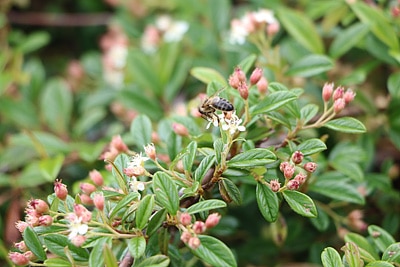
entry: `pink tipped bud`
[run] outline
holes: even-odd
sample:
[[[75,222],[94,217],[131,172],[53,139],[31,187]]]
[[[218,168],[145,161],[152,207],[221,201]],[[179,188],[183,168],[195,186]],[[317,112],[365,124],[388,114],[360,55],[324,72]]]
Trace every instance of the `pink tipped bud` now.
[[[61,200],[65,201],[68,195],[68,193],[67,186],[61,182],[63,181],[61,180],[56,180],[54,184],[54,189],[56,197],[60,199]]]
[[[79,194],[80,199],[82,203],[82,204],[91,206],[92,204],[93,206],[93,200],[89,195],[83,194]]]
[[[221,216],[217,213],[213,213],[211,214],[207,217],[207,218],[205,222],[206,228],[212,228],[216,226],[219,222],[221,218]]]
[[[334,84],[332,83],[325,83],[325,84],[322,90],[322,97],[325,102],[328,102],[330,99],[332,95],[333,91]]]
[[[86,183],[81,183],[80,186],[81,191],[85,194],[89,195],[95,191],[96,191],[96,187],[92,184]]]
[[[246,76],[242,69],[240,67],[236,67],[234,71],[234,75],[236,75],[240,83],[246,83]]]
[[[292,157],[291,158],[293,163],[295,164],[299,164],[303,161],[304,157],[303,153],[300,151],[295,151],[292,155]]]
[[[287,184],[287,188],[290,190],[296,190],[298,189],[300,185],[298,181],[296,180],[290,180]]]
[[[183,125],[179,123],[173,123],[172,126],[173,130],[177,135],[182,136],[184,137],[189,135],[189,132],[187,128]]]
[[[9,259],[16,265],[23,266],[28,264],[29,263],[29,259],[23,254],[18,252],[10,252],[8,255]]]
[[[156,144],[157,144],[161,141],[159,136],[158,133],[153,131],[151,135],[151,141]]]
[[[290,163],[285,161],[286,162],[281,162],[280,167],[279,167],[281,172],[284,172],[284,170],[288,165],[289,167]]]
[[[196,221],[193,225],[193,230],[196,234],[200,234],[206,231],[206,226],[204,222],[200,221]]]
[[[268,35],[269,36],[273,36],[277,33],[278,33],[280,28],[280,24],[276,22],[274,23],[270,23],[272,24],[267,25],[266,31]]]
[[[30,201],[29,202],[28,206],[29,204],[37,213],[41,214],[46,212],[50,209],[49,208],[48,204],[44,201],[40,199],[34,199]]]
[[[298,181],[298,182],[300,185],[304,183],[306,181],[307,175],[303,174],[304,173],[301,173],[297,174],[294,178],[294,180]]]
[[[22,233],[23,233],[26,228],[30,226],[29,225],[27,222],[23,221],[17,221],[15,224],[15,226],[21,234]]]
[[[354,100],[356,94],[350,89],[349,89],[344,93],[343,98],[346,104],[350,103],[351,102]]]
[[[195,250],[196,249],[201,245],[200,239],[197,237],[191,237],[188,242],[188,245],[190,248]]]
[[[340,86],[341,87],[337,87],[333,93],[333,100],[336,101],[338,99],[342,98],[344,93],[344,88]]]
[[[345,100],[342,98],[338,98],[340,99],[335,100],[334,105],[334,111],[337,115],[339,113],[345,108],[346,104]]]
[[[239,91],[240,96],[245,100],[249,99],[248,98],[249,92],[248,87],[246,83],[242,83],[239,87],[238,89]]]
[[[187,244],[192,236],[188,231],[183,231],[180,238],[182,242],[185,242],[183,243]]]
[[[287,165],[283,171],[284,175],[286,179],[291,179],[293,176],[295,171],[295,167],[293,165],[289,164],[290,165]]]
[[[157,159],[156,158],[156,151],[155,147],[153,143],[149,144],[145,146],[144,147],[145,152],[148,157],[153,160]]]
[[[25,252],[27,251],[27,247],[24,241],[20,241],[20,242],[14,244],[14,247],[21,251],[21,252]]]
[[[187,226],[191,224],[192,217],[191,216],[189,213],[183,212],[185,213],[181,213],[179,217],[180,223],[185,226]]]
[[[130,177],[134,177],[143,175],[145,172],[145,168],[142,166],[129,166],[123,170],[124,174],[125,174]]]
[[[256,85],[258,90],[260,94],[266,94],[268,90],[268,83],[267,79],[263,76],[264,77],[261,77],[259,81],[258,81]]]
[[[120,135],[118,135],[113,137],[111,142],[110,145],[111,148],[115,148],[118,152],[127,152],[129,150],[127,146],[123,141]]]
[[[103,195],[98,193],[93,196],[93,202],[95,206],[98,210],[103,211],[104,207],[104,203],[105,199]]]
[[[263,70],[260,68],[255,68],[250,77],[250,84],[253,85],[257,84],[260,80],[263,75]]]
[[[27,259],[31,261],[36,259],[36,256],[32,253],[34,252],[27,250],[29,251],[24,252],[23,254]]]
[[[86,240],[86,237],[81,235],[77,235],[71,239],[71,243],[78,247],[81,247]]]
[[[53,218],[49,215],[43,215],[39,217],[39,225],[44,226],[48,226],[52,225],[53,221]]]
[[[95,185],[100,186],[102,186],[104,184],[104,180],[100,172],[96,170],[93,170],[89,172],[89,176],[92,181],[93,181]]]
[[[90,221],[91,219],[91,212],[86,209],[83,205],[79,204],[75,204],[74,207],[74,213],[76,216],[81,218],[82,222],[82,223],[86,223]]]
[[[228,81],[230,86],[235,89],[238,89],[240,84],[240,82],[237,76],[233,74],[233,75],[230,76]]]
[[[363,212],[360,210],[356,210],[358,209],[354,210],[348,214],[347,218],[349,226],[358,231],[364,231],[367,229],[368,225],[362,220],[363,218]]]
[[[304,165],[304,170],[306,170],[306,171],[311,173],[315,172],[315,171],[317,168],[317,164],[314,162],[309,162]]]
[[[274,180],[271,180],[269,184],[272,191],[274,192],[278,192],[280,189],[280,184],[278,180],[276,179],[272,179]]]

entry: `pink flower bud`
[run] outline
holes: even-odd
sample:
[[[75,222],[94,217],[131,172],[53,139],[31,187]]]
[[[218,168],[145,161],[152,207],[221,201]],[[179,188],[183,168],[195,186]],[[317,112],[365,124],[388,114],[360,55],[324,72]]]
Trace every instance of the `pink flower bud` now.
[[[260,94],[266,94],[268,90],[268,83],[267,79],[263,76],[264,77],[261,77],[259,81],[258,81],[256,85],[258,90]]]
[[[54,189],[56,197],[60,199],[61,200],[65,201],[68,195],[68,193],[67,186],[61,182],[63,181],[61,180],[56,180],[54,184]]]
[[[280,28],[280,24],[276,22],[274,23],[270,23],[272,24],[267,25],[266,31],[268,36],[273,36],[277,33],[278,33]]]
[[[250,77],[250,84],[253,85],[257,84],[263,75],[263,70],[260,68],[255,68]]]
[[[39,225],[44,226],[50,226],[53,222],[53,218],[49,215],[43,215],[39,217]]]
[[[278,180],[276,179],[272,179],[274,180],[271,180],[269,184],[272,191],[274,192],[278,192],[280,189],[280,184]]]
[[[347,104],[353,101],[356,94],[350,89],[349,89],[344,93],[343,98],[346,104]]]
[[[155,147],[153,143],[149,144],[145,146],[144,147],[145,152],[148,157],[153,160],[157,159],[156,158],[156,151]]]
[[[77,235],[71,239],[71,243],[78,247],[82,246],[85,241],[86,241],[86,237],[81,235]]]
[[[101,194],[95,194],[93,197],[93,202],[96,208],[101,211],[104,209],[104,203],[105,199],[103,195]]]
[[[291,158],[293,163],[295,164],[299,164],[303,161],[304,157],[303,153],[300,151],[295,151],[292,155],[292,157]]]
[[[239,87],[238,89],[239,91],[240,96],[245,100],[249,99],[248,98],[249,92],[248,87],[246,83],[242,83]]]
[[[221,216],[217,213],[213,213],[209,215],[206,220],[205,223],[206,228],[212,228],[216,226],[219,222],[221,218]]]
[[[104,184],[104,180],[100,172],[96,170],[93,170],[89,172],[89,176],[92,181],[93,181],[95,185],[100,186],[102,186]]]
[[[82,221],[82,223],[86,223],[90,221],[91,219],[91,212],[86,209],[83,205],[79,204],[75,204],[74,207],[74,213],[77,217],[81,217]]]
[[[46,212],[50,209],[49,208],[48,204],[44,201],[40,199],[34,199],[30,201],[29,201],[28,205],[30,205],[37,213],[41,214]]]
[[[197,237],[191,237],[188,242],[188,245],[190,248],[195,250],[196,249],[201,245],[200,239]]]
[[[333,93],[333,100],[336,101],[338,99],[342,98],[344,93],[344,88],[340,86],[341,87],[337,87]]]
[[[95,191],[96,191],[96,187],[92,184],[86,183],[81,183],[80,186],[81,191],[85,194],[89,195]]]
[[[325,102],[328,102],[330,99],[332,95],[334,84],[332,83],[325,83],[322,90],[322,97]]]
[[[181,213],[179,217],[180,223],[185,226],[187,226],[191,224],[192,217],[191,216],[189,213],[183,212],[185,213]]]
[[[20,242],[14,244],[14,247],[21,251],[21,252],[25,252],[27,251],[27,247],[24,241],[20,241]]]
[[[36,256],[32,253],[34,252],[27,250],[29,251],[24,252],[23,254],[27,259],[31,261],[31,260],[35,260],[36,258]]]
[[[110,142],[110,147],[114,148],[119,152],[127,152],[129,150],[127,146],[123,141],[120,135],[118,135],[113,137],[111,143]]]
[[[196,234],[200,234],[206,231],[206,226],[204,222],[200,221],[196,221],[193,225],[193,230]]]
[[[16,265],[23,266],[28,264],[29,263],[29,259],[23,254],[18,252],[9,252],[8,256],[11,261]]]
[[[27,222],[23,221],[17,221],[15,224],[15,226],[21,234],[22,232],[23,234],[24,230],[30,225]]]
[[[284,170],[288,165],[289,167],[290,163],[285,161],[286,162],[281,162],[280,167],[279,167],[281,172],[284,172]]]
[[[296,190],[298,189],[300,185],[298,181],[296,180],[290,180],[287,184],[287,188],[290,190]]]
[[[79,197],[82,203],[82,204],[91,206],[92,204],[93,206],[93,200],[89,195],[83,194],[79,194]]]
[[[145,168],[142,166],[129,166],[123,170],[124,174],[125,174],[130,177],[134,177],[143,175],[145,172]]]
[[[345,107],[346,103],[344,99],[342,98],[338,98],[340,99],[335,100],[334,105],[334,112],[337,114],[341,112]]]
[[[189,136],[189,132],[187,128],[183,125],[179,123],[172,123],[172,126],[173,130],[177,135],[185,137],[185,136]]]
[[[393,6],[391,9],[391,13],[394,18],[395,18],[399,17],[400,13],[400,7],[396,6]]]
[[[236,75],[240,83],[246,83],[246,76],[242,69],[240,67],[236,67],[234,71],[234,75]]]
[[[304,165],[304,170],[306,170],[308,172],[312,173],[316,170],[317,166],[318,165],[314,162],[309,162]]]
[[[187,244],[192,236],[188,231],[183,231],[180,238],[182,242],[185,242],[183,243]]]
[[[293,177],[295,171],[295,167],[293,165],[289,164],[290,165],[287,165],[283,171],[285,178],[288,179],[292,178],[292,175]]]
[[[230,86],[235,89],[239,89],[238,88],[240,84],[240,82],[237,76],[236,75],[232,75],[230,76],[228,81]]]
[[[297,174],[294,178],[294,180],[298,181],[299,185],[303,184],[306,180],[307,177],[308,176],[302,173]]]

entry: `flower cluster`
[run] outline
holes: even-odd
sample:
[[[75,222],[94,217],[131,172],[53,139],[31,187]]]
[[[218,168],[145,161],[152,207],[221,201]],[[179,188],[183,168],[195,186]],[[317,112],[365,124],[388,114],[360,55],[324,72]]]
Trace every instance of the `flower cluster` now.
[[[184,21],[174,21],[170,16],[166,15],[162,15],[157,18],[154,25],[148,25],[145,29],[141,41],[141,46],[144,51],[148,53],[154,53],[159,46],[162,40],[167,43],[172,42],[177,42],[181,40],[183,36],[187,31],[189,27],[188,23]]]
[[[346,92],[342,86],[337,87],[334,91],[334,84],[332,83],[325,83],[325,84],[322,90],[322,96],[325,103],[329,103],[332,99],[333,103],[333,110],[335,114],[337,114],[341,112],[345,107],[348,104],[354,100],[355,94],[351,89],[347,89]]]
[[[69,233],[68,237],[75,246],[80,246],[86,241],[86,237],[85,235],[89,229],[88,224],[92,217],[92,213],[86,209],[83,205],[79,204],[75,204],[74,207],[74,212],[70,213],[65,216],[69,224],[69,229],[70,233]]]
[[[197,249],[201,244],[200,240],[197,235],[204,233],[208,229],[215,227],[218,224],[221,217],[218,213],[213,213],[208,216],[205,222],[201,221],[195,221],[192,225],[192,216],[188,213],[184,212],[179,215],[179,224],[178,226],[182,231],[180,240],[187,245],[192,249]]]
[[[273,13],[271,10],[263,9],[259,9],[261,10],[246,13],[243,17],[239,19],[235,19],[231,21],[231,27],[229,41],[233,44],[244,44],[246,40],[249,36],[258,34],[259,33],[265,34],[268,36],[272,36],[276,34],[279,30],[280,26]]]

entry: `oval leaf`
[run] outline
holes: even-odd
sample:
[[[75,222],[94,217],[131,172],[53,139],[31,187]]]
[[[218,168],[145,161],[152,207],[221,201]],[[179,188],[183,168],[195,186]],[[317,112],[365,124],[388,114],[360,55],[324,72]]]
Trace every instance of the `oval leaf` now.
[[[26,245],[39,260],[44,260],[47,258],[45,252],[36,232],[30,227],[28,227],[24,230],[23,237],[26,244]]]
[[[240,205],[242,202],[242,200],[239,188],[230,180],[225,178],[224,178],[219,181],[219,188],[221,195],[224,193],[225,193],[227,198],[235,203],[235,204]],[[225,197],[224,200],[226,201]]]
[[[359,43],[366,35],[369,31],[369,26],[362,23],[357,23],[342,31],[338,34],[332,43],[330,47],[330,51],[329,52],[332,57],[336,58],[341,56]]]
[[[291,191],[287,190],[282,192],[284,197],[286,201],[292,209],[293,210],[297,213],[303,216],[308,217],[316,217],[317,215],[317,210],[314,203],[310,197],[300,192],[296,191]]]
[[[86,248],[78,247],[74,246],[66,236],[58,234],[49,234],[45,236],[43,240],[45,244],[49,251],[63,258],[67,258],[65,250],[68,249],[70,254],[73,258],[74,259],[78,261],[87,261],[89,258],[89,253]]]
[[[161,207],[165,207],[168,212],[172,215],[176,215],[179,207],[179,197],[177,189],[171,177],[166,174],[167,173],[158,172],[154,175],[153,182],[153,189],[156,196],[156,200]]]
[[[251,113],[254,115],[262,113],[267,113],[275,110],[279,108],[289,102],[293,101],[297,99],[297,95],[289,91],[276,91],[278,92],[273,92],[266,97],[259,103],[253,108],[251,109]]]
[[[232,252],[224,243],[217,239],[211,236],[199,235],[198,238],[200,239],[201,245],[196,249],[191,252],[207,263],[212,266],[218,266],[231,267],[238,266]]]
[[[330,247],[326,248],[325,248],[321,255],[321,257],[322,263],[324,267],[342,267],[344,266],[341,260],[341,258],[338,252],[334,249]]]
[[[344,181],[330,180],[323,180],[319,179],[314,184],[310,185],[309,189],[314,192],[327,196],[333,199],[359,204],[363,205],[365,201],[363,197],[360,193],[356,188],[356,187]]]
[[[333,130],[334,130],[347,133],[353,133],[357,134],[358,133],[362,133],[366,132],[366,129],[364,125],[358,120],[354,118],[350,117],[344,117],[338,119],[332,120],[323,125],[323,126]]]
[[[360,251],[360,254],[363,259],[368,262],[373,261],[378,259],[379,257],[375,250],[371,245],[366,238],[356,233],[347,233],[344,239],[347,242],[352,242],[358,246]]]
[[[269,222],[274,222],[276,221],[278,217],[279,207],[279,203],[278,198],[276,193],[272,191],[270,187],[261,183],[257,183],[256,190],[256,197],[258,206],[261,213],[265,219]]]
[[[328,71],[334,67],[334,63],[329,57],[321,55],[307,55],[294,63],[288,70],[286,73],[286,75],[292,76],[309,77]]]
[[[129,253],[136,259],[140,258],[144,253],[146,248],[146,241],[144,237],[142,236],[136,236],[138,237],[134,237],[127,241]]]
[[[228,85],[227,84],[226,80],[220,73],[213,69],[204,67],[194,67],[196,68],[192,68],[190,72],[192,76],[193,76],[199,80],[206,84],[208,84],[214,81],[219,83],[223,85],[224,86]]]
[[[154,206],[155,202],[154,199],[154,195],[146,195],[139,203],[136,213],[136,227],[140,229],[141,230],[145,227],[153,211]]]
[[[167,256],[163,255],[156,255],[145,259],[137,265],[135,263],[135,267],[168,267],[170,263],[170,259]]]
[[[228,161],[227,165],[230,167],[243,168],[250,167],[252,168],[256,166],[261,166],[275,161],[276,157],[274,153],[267,149],[261,148],[254,148],[256,149],[251,149],[243,152],[237,155],[230,160]]]
[[[143,146],[147,145],[152,142],[151,141],[152,128],[151,121],[146,115],[140,114],[133,120],[130,128],[130,132],[132,135],[134,141],[135,139],[135,143],[139,148],[143,149]]]
[[[199,182],[203,179],[209,169],[214,165],[215,159],[215,155],[208,155],[203,159],[196,170],[195,169],[194,176],[195,180]]]
[[[132,192],[127,195],[123,197],[113,209],[109,215],[111,219],[118,213],[121,209],[129,207],[129,204],[140,196],[138,192]]]
[[[382,260],[385,260],[390,262],[394,262],[400,264],[400,242],[398,242],[390,245],[385,251],[382,256]]]
[[[162,209],[158,211],[152,216],[147,228],[146,235],[150,236],[154,234],[162,224],[166,218],[167,212],[165,208]]]
[[[211,199],[209,200],[205,200],[197,203],[191,206],[187,209],[187,211],[189,214],[193,214],[197,213],[214,209],[222,208],[226,207],[226,203],[224,201],[215,199]]]
[[[375,225],[370,225],[368,228],[368,232],[375,244],[378,249],[382,252],[386,251],[386,250],[391,244],[395,243],[395,240],[387,231],[380,227]]]
[[[302,152],[304,156],[305,155],[310,155],[326,150],[327,148],[324,142],[317,138],[311,138],[313,139],[309,139],[303,142],[297,146],[297,150]]]

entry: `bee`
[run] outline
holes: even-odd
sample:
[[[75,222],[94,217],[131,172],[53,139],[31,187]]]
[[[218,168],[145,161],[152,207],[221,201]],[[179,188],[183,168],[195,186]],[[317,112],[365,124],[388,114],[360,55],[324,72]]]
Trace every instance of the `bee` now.
[[[212,121],[216,120],[219,122],[218,114],[214,113],[218,110],[222,111],[225,115],[229,112],[234,110],[234,106],[227,99],[219,97],[220,96],[211,96],[204,101],[202,105],[198,107],[198,110],[202,117],[207,120]]]

